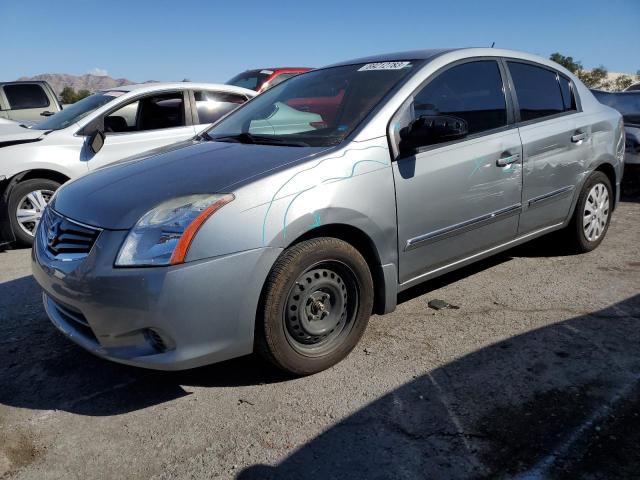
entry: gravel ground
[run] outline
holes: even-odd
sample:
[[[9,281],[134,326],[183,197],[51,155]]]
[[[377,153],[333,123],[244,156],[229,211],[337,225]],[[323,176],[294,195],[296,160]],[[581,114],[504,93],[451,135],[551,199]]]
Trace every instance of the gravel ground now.
[[[564,255],[556,237],[544,238],[404,293],[394,314],[372,318],[363,340],[347,359],[327,372],[291,380],[252,356],[186,372],[170,373],[144,371],[99,360],[67,341],[46,319],[37,286],[30,275],[29,250],[0,252],[0,477],[24,479],[146,478],[335,479],[472,478],[640,478],[640,202],[629,199],[618,208],[605,241],[595,252],[577,256]],[[435,311],[426,306],[432,299],[442,299],[460,308]]]

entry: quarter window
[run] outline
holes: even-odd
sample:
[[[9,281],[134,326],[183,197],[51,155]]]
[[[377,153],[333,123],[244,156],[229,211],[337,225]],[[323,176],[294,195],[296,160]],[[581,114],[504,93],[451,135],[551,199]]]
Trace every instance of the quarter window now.
[[[36,108],[47,108],[50,104],[49,100],[42,87],[36,84],[18,84],[14,85],[4,85],[4,91],[10,105],[10,108],[14,110]]]
[[[560,87],[563,99],[564,107],[564,111],[573,111],[577,109],[575,99],[571,85],[568,79],[562,76],[559,76]]]
[[[198,118],[198,124],[205,124],[212,123],[216,121],[245,102],[246,98],[241,95],[223,92],[205,91],[194,91],[194,95],[195,99]]]
[[[413,118],[428,115],[451,115],[461,118],[467,122],[469,135],[502,127],[507,124],[507,111],[502,79],[497,62],[492,60],[471,62],[452,67],[438,76],[415,95],[413,105]]]
[[[547,69],[523,63],[508,61],[508,65],[513,80],[519,107],[521,121],[527,121],[555,115],[563,112],[567,109],[561,91],[556,72]]]

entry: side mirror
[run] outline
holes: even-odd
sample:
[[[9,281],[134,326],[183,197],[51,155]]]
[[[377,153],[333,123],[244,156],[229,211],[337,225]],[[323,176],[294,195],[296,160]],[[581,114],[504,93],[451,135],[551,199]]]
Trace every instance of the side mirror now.
[[[466,121],[458,117],[447,115],[424,115],[413,121],[406,127],[400,130],[400,151],[404,153],[413,153],[417,148],[458,139],[463,138],[468,135],[468,126]]]
[[[88,137],[88,145],[91,151],[96,154],[100,151],[104,144],[105,137],[104,133],[100,130],[96,130]]]

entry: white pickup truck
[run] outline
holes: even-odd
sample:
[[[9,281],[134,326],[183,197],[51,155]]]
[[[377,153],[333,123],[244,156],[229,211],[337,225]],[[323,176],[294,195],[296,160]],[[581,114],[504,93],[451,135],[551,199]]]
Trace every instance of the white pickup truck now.
[[[16,81],[14,82],[0,82],[0,119],[6,119],[29,124],[40,122],[46,117],[54,114],[63,109],[51,86],[45,81]]]

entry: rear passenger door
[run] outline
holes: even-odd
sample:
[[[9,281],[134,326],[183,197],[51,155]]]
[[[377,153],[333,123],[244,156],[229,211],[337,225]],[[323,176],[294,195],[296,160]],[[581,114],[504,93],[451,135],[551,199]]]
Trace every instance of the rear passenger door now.
[[[579,101],[570,80],[554,70],[544,66],[518,60],[506,60],[514,91],[514,100],[519,130],[523,146],[523,205],[518,234],[524,234],[560,223],[566,219],[569,213],[576,187],[585,168],[591,149],[591,128],[587,118],[580,112]]]
[[[247,99],[244,95],[227,92],[216,91],[212,90],[195,90],[191,92],[191,102],[193,106],[193,122],[196,127],[196,131],[201,131],[227,114],[234,110],[247,101]]]
[[[509,106],[501,64],[495,59],[474,59],[449,66],[426,81],[425,85],[412,95],[391,122],[391,135],[397,145],[399,131],[412,121],[423,115],[452,115],[463,119],[468,123],[469,135],[462,139],[422,147],[417,153],[397,156],[393,168],[396,191],[399,252],[399,275],[401,283],[411,282],[454,262],[513,239],[516,235],[521,204],[521,142]]]

